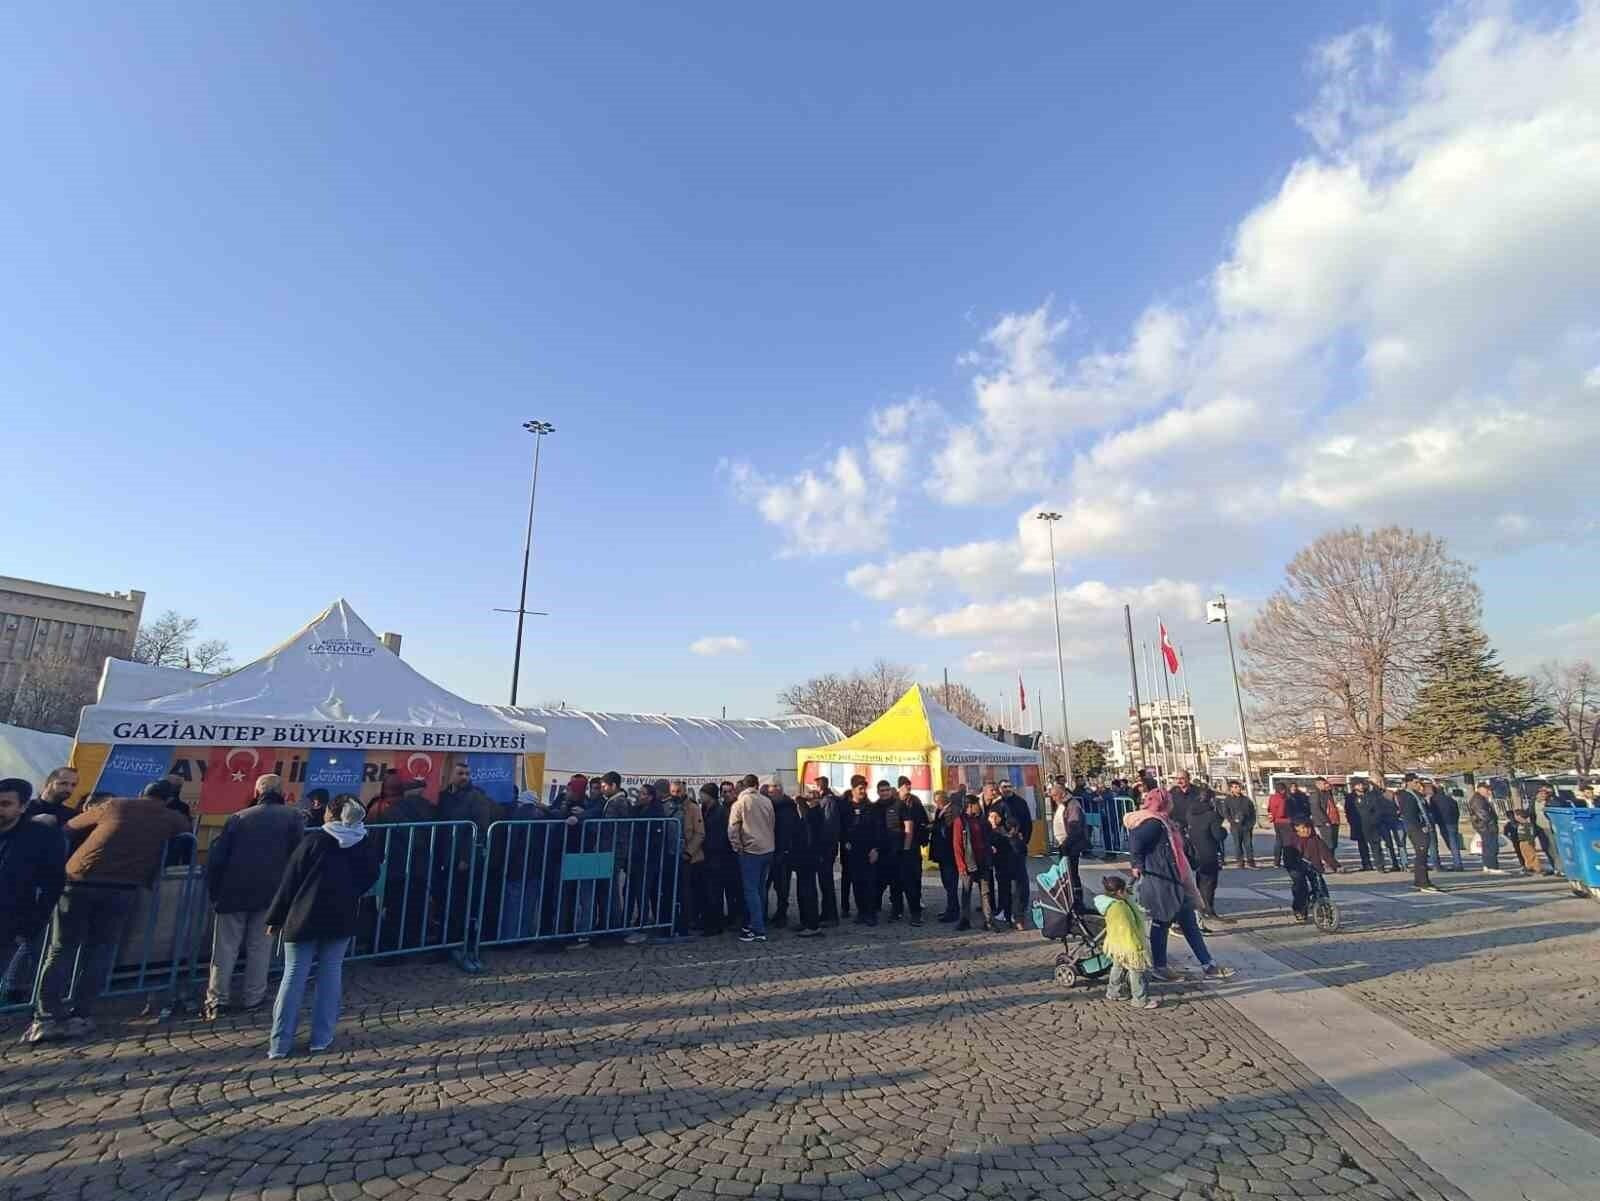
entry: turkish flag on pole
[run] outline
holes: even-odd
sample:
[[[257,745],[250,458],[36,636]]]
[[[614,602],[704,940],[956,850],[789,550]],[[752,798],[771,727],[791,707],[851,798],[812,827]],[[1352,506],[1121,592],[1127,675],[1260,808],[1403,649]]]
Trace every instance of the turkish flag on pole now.
[[[1159,624],[1160,642],[1160,649],[1169,674],[1176,674],[1179,669],[1179,662],[1177,654],[1171,642],[1163,621]]]
[[[1019,694],[1020,708],[1022,712],[1026,712],[1027,708],[1026,695],[1022,677],[1019,671]]]

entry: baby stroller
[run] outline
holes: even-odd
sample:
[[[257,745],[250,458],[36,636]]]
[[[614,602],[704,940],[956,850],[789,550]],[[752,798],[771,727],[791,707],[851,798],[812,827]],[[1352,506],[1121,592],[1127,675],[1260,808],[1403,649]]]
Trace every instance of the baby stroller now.
[[[1045,939],[1061,943],[1065,949],[1055,958],[1054,979],[1063,987],[1070,988],[1082,981],[1103,979],[1110,970],[1111,960],[1103,953],[1104,921],[1098,914],[1081,914],[1075,908],[1073,891],[1066,863],[1062,861],[1034,878],[1042,894],[1032,907],[1034,923]]]

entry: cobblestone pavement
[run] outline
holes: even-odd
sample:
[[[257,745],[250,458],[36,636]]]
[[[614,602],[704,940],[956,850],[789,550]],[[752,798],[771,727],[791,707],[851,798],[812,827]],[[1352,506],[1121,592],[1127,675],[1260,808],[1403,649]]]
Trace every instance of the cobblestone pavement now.
[[[1166,991],[1161,1010],[1139,1013],[1082,988],[1064,993],[1050,978],[1055,949],[1034,934],[958,935],[932,923],[745,948],[727,939],[541,956],[515,950],[491,956],[488,974],[468,978],[447,967],[350,968],[345,1018],[333,1052],[268,1063],[263,1019],[162,1027],[147,1019],[106,1019],[101,1040],[81,1047],[0,1050],[0,1198],[221,1198],[272,1201],[435,1196],[472,1201],[535,1198],[869,1197],[1146,1198],[1197,1201],[1266,1197],[1459,1200],[1460,1194],[1199,984]]]
[[[1600,902],[1573,896],[1564,881],[1486,876],[1477,871],[1433,873],[1441,895],[1417,894],[1398,873],[1344,872],[1330,878],[1330,889],[1342,912],[1342,930],[1330,935],[1291,922],[1288,879],[1283,872],[1226,869],[1218,909],[1239,918],[1235,925],[1275,957],[1326,984],[1338,986],[1370,1008],[1590,1132],[1600,1134]]]

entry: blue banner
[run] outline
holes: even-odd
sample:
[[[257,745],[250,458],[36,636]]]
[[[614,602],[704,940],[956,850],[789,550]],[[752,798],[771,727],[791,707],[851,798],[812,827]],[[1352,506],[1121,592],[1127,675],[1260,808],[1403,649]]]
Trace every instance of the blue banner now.
[[[470,753],[464,756],[464,760],[471,772],[473,784],[499,804],[514,804],[517,798],[516,779],[516,756],[508,754]]]
[[[318,788],[327,789],[330,799],[342,793],[360,796],[366,754],[361,751],[344,750],[312,749],[309,755],[302,783],[301,797]]]
[[[93,790],[110,792],[120,797],[137,797],[146,785],[165,776],[171,768],[174,752],[172,746],[126,745],[113,746]]]

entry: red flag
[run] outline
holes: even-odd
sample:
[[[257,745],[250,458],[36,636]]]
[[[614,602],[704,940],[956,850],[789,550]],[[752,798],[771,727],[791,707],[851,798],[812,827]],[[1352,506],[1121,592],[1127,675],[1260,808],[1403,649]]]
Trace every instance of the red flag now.
[[[1026,712],[1027,708],[1026,695],[1022,677],[1019,672],[1019,698],[1021,711]]]
[[[1169,638],[1164,622],[1160,622],[1160,649],[1169,674],[1176,674],[1179,669],[1179,662],[1177,654]]]
[[[224,815],[236,812],[246,807],[254,795],[255,781],[260,774],[281,773],[281,751],[273,748],[223,747],[210,748],[200,794],[200,813],[210,815]]]

